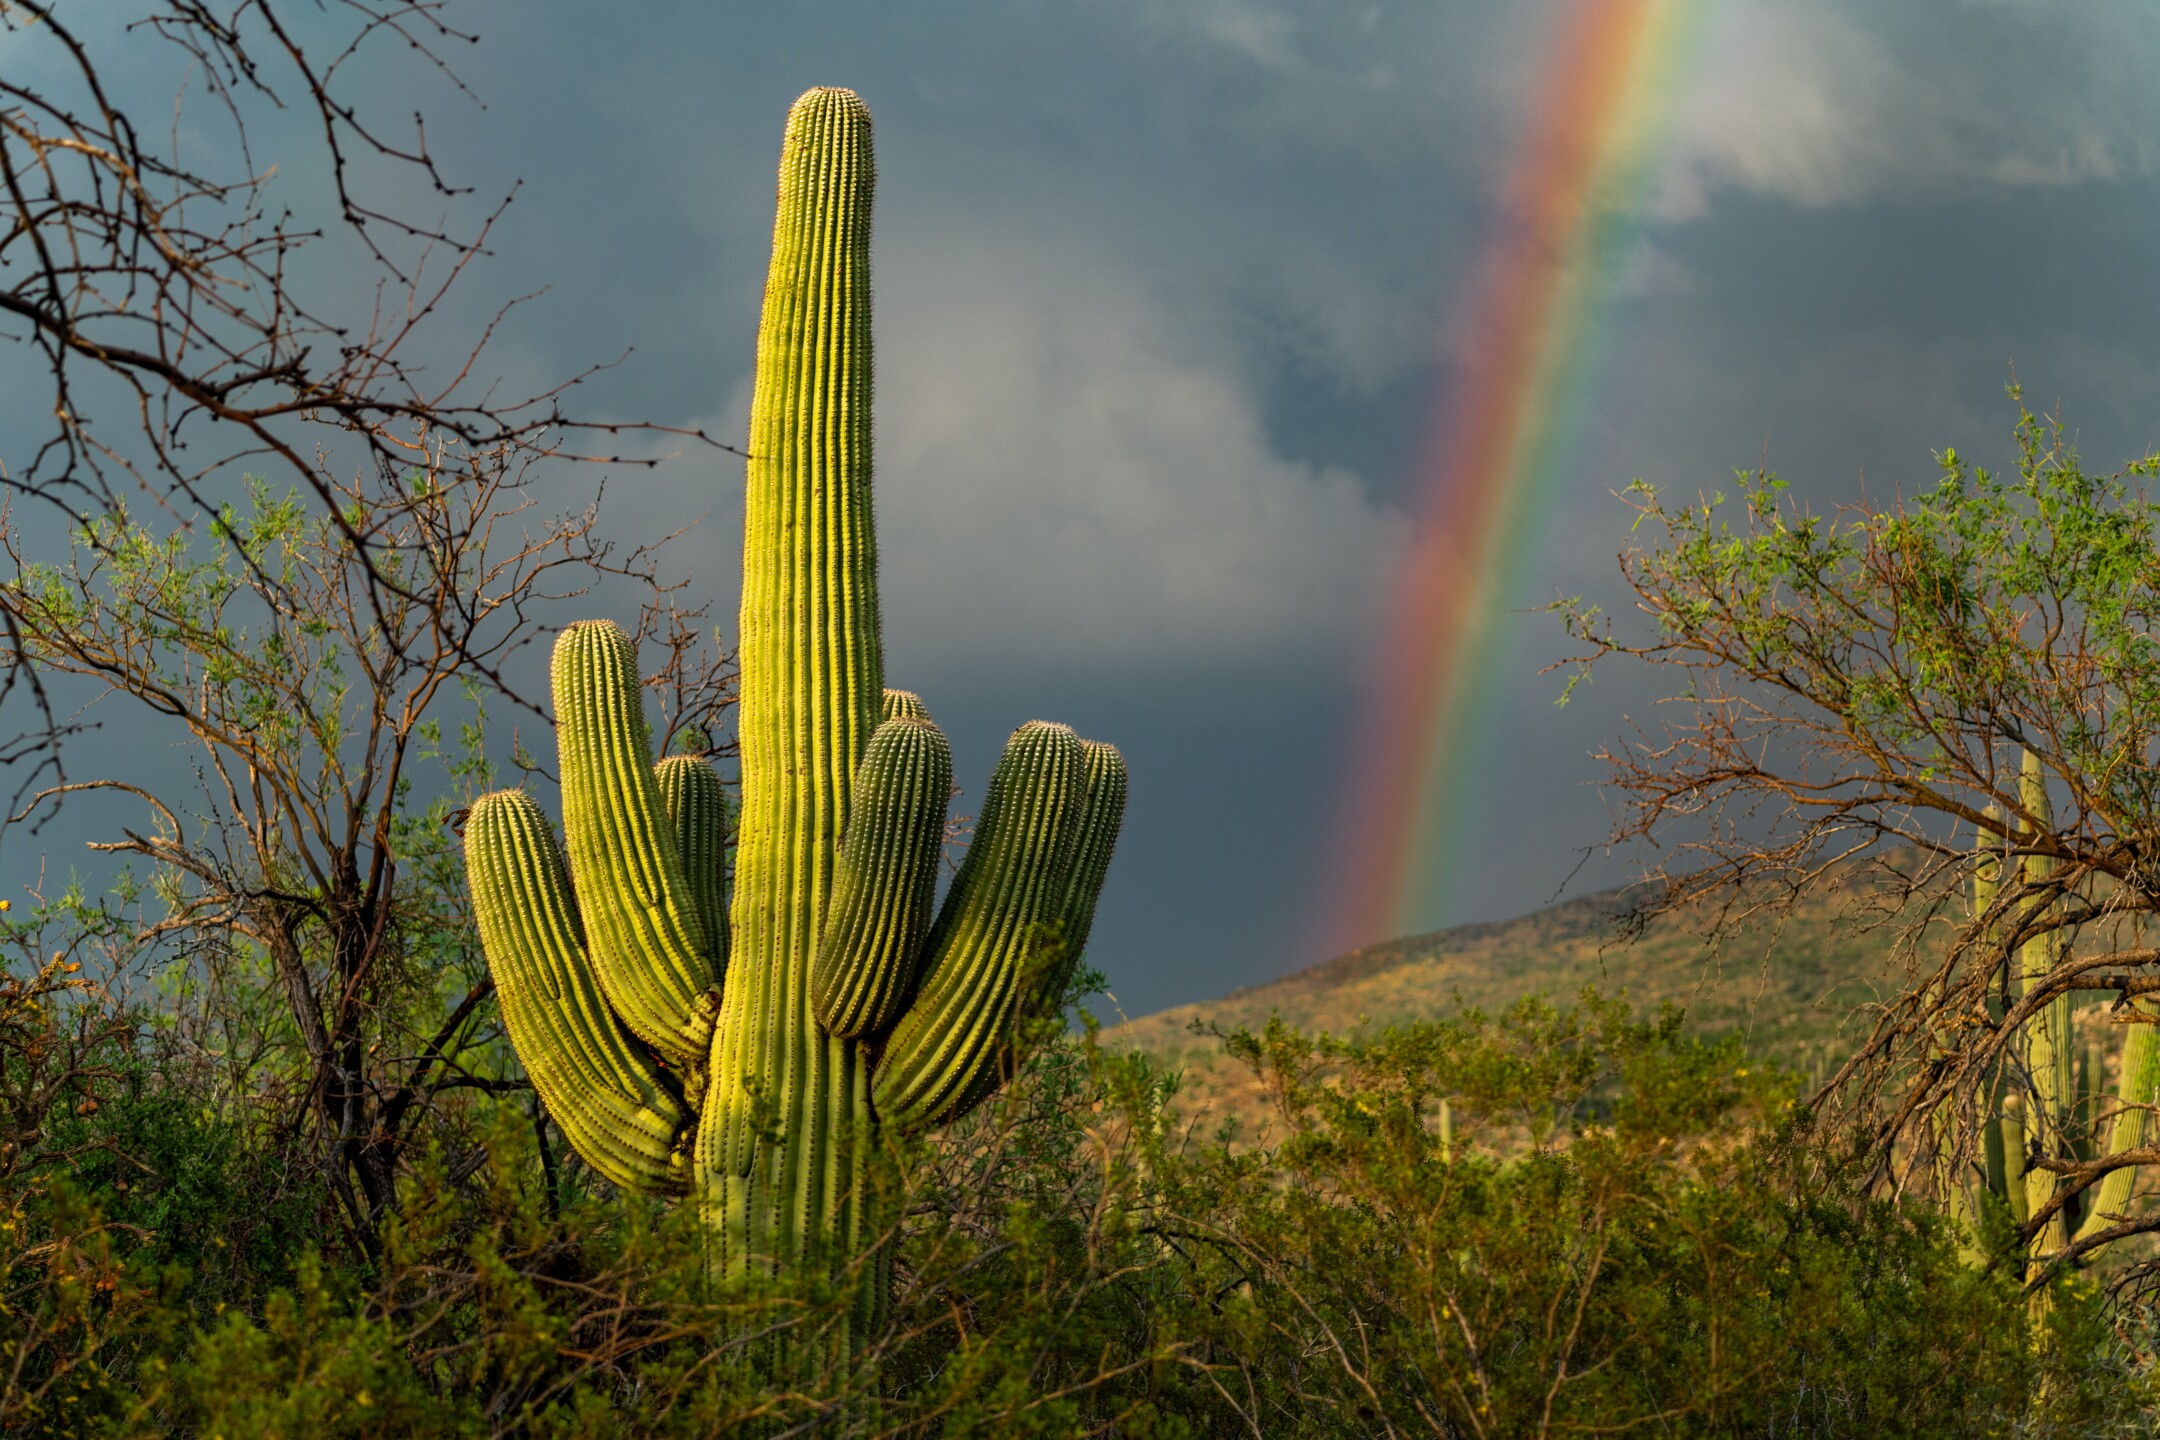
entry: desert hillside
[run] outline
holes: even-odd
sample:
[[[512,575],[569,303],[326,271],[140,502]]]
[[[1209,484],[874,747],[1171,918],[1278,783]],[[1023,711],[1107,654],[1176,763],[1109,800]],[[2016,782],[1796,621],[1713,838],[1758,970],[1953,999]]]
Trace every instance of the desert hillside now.
[[[1617,890],[1570,900],[1516,919],[1458,927],[1369,946],[1266,984],[1124,1022],[1104,1032],[1109,1043],[1143,1048],[1184,1073],[1185,1107],[1256,1120],[1258,1096],[1245,1069],[1221,1057],[1219,1043],[1194,1027],[1259,1027],[1273,1014],[1308,1032],[1352,1033],[1479,1008],[1491,1014],[1532,993],[1567,1001],[1590,985],[1648,1015],[1668,1001],[1685,1009],[1690,1027],[1707,1036],[1742,1035],[1752,1053],[1807,1072],[1866,1032],[1866,1007],[1900,976],[1893,952],[1898,931],[1859,895],[1839,892],[1814,900],[1775,923],[1756,923],[1710,944],[1703,915],[1665,917],[1629,934],[1630,891]]]

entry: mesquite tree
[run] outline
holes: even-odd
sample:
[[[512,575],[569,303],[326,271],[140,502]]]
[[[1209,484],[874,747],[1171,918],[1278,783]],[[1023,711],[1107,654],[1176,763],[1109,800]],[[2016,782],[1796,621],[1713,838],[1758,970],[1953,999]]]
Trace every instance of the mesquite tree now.
[[[1122,814],[1126,775],[1118,751],[1041,721],[1020,727],[991,778],[971,845],[940,911],[931,910],[952,774],[947,744],[917,696],[884,688],[871,497],[869,224],[873,177],[869,112],[851,91],[818,88],[799,99],[788,119],[752,409],[740,635],[741,821],[729,894],[724,796],[701,759],[653,761],[638,696],[634,646],[606,621],[573,626],[557,644],[554,677],[568,865],[537,806],[521,791],[496,792],[475,805],[465,839],[476,910],[511,1040],[565,1134],[598,1172],[635,1191],[692,1195],[713,1231],[720,1267],[735,1273],[860,1257],[877,1249],[864,1172],[879,1123],[926,1127],[958,1116],[1009,1073],[1018,1028],[1081,952]],[[866,1315],[883,1305],[882,1267],[873,1259],[859,1293]]]
[[[416,1130],[446,1086],[522,1084],[464,1066],[488,1023],[487,984],[448,990],[468,944],[460,870],[429,808],[459,783],[430,766],[445,701],[477,693],[538,716],[504,669],[552,607],[612,572],[677,642],[698,628],[654,590],[649,548],[611,557],[590,510],[536,525],[528,483],[537,465],[574,456],[594,430],[563,410],[563,385],[521,396],[494,383],[480,331],[446,334],[499,209],[438,168],[415,111],[382,112],[386,64],[451,79],[445,57],[465,42],[433,2],[350,0],[307,17],[265,0],[147,0],[117,9],[7,0],[0,26],[0,352],[17,361],[0,413],[0,703],[14,704],[0,738],[10,872],[35,874],[26,846],[61,805],[127,796],[128,818],[98,841],[150,886],[144,937],[192,960],[194,977],[223,996],[270,1002],[254,1048],[298,1052],[261,1105],[303,1164],[326,1179],[352,1243],[371,1248]],[[709,655],[678,668],[718,708],[728,672]],[[177,739],[181,765],[122,770]]]
[[[1629,633],[1578,602],[1560,607],[1590,666],[1627,658],[1674,670],[1686,683],[1674,720],[1603,753],[1627,806],[1615,837],[1664,845],[1662,905],[1712,898],[1744,911],[1836,882],[1872,903],[1909,960],[1911,983],[1881,1006],[1872,1034],[1831,1087],[1871,1120],[1888,1182],[1935,1185],[1954,1207],[1985,1191],[2002,1198],[2042,1274],[2160,1221],[2131,1205],[2134,1171],[2160,1160],[2142,1141],[2155,1080],[2149,1036],[2160,972],[2152,925],[2160,893],[2160,509],[2143,490],[2160,456],[2108,477],[2087,474],[2055,424],[2019,406],[2015,474],[1997,475],[1946,449],[1934,486],[1886,507],[1862,503],[1827,516],[1808,512],[1768,473],[1741,473],[1733,505],[1716,496],[1674,507],[1641,483],[1630,489],[1642,532],[1661,537],[1620,557],[1648,631]]]
[[[490,987],[476,962],[449,829],[455,789],[478,781],[475,661],[494,667],[540,632],[535,614],[584,592],[600,573],[650,583],[643,557],[610,557],[589,512],[525,530],[518,477],[486,465],[333,482],[407,593],[370,596],[368,568],[343,530],[292,495],[262,490],[203,525],[207,538],[149,527],[122,510],[82,526],[59,553],[30,545],[0,511],[0,614],[21,638],[14,658],[53,685],[96,697],[85,713],[183,757],[183,765],[44,786],[14,820],[70,797],[116,800],[133,813],[91,848],[142,866],[150,888],[139,948],[179,956],[200,983],[248,1010],[252,991],[277,997],[241,1049],[274,1049],[281,1057],[238,1086],[328,1183],[354,1247],[370,1250],[416,1131],[446,1090],[523,1088],[484,1059]],[[663,642],[669,719],[710,728],[731,696],[727,657],[681,642],[696,626],[652,590],[640,626]],[[464,746],[442,734],[446,709],[474,726]]]
[[[394,544],[348,507],[350,476],[481,465],[519,476],[537,459],[606,459],[585,442],[644,425],[583,421],[562,403],[576,376],[531,394],[501,387],[483,352],[497,325],[452,334],[456,305],[508,196],[490,202],[438,166],[419,112],[382,109],[381,65],[408,65],[457,89],[451,53],[470,41],[428,0],[352,0],[303,16],[264,0],[149,0],[117,10],[9,0],[0,19],[0,347],[25,365],[0,407],[0,490],[40,546],[124,507],[166,507],[180,524],[246,500],[242,471],[308,498],[349,549],[362,603],[377,619],[426,595],[399,571]],[[17,700],[21,727],[0,739],[15,802],[70,774],[68,738],[81,730],[68,698],[49,695],[34,665],[0,668],[0,700]],[[477,649],[458,657],[467,676],[502,689],[496,663]],[[12,615],[0,612],[0,639],[10,660],[28,643]]]

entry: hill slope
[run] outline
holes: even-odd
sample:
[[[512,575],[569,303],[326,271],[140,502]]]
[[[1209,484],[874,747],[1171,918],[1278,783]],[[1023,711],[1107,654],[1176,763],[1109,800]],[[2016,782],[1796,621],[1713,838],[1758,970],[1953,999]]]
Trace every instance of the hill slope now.
[[[1184,1072],[1184,1109],[1255,1122],[1261,1101],[1244,1067],[1225,1061],[1214,1038],[1193,1032],[1193,1025],[1259,1028],[1273,1014],[1304,1031],[1348,1034],[1452,1014],[1469,1006],[1492,1014],[1533,993],[1568,1002],[1586,986],[1628,1001],[1645,1016],[1669,1001],[1686,1009],[1690,1028],[1709,1036],[1742,1035],[1752,1054],[1806,1071],[1834,1052],[1841,1058],[1866,1031],[1868,1019],[1855,1010],[1896,987],[1901,976],[1892,953],[1898,927],[1874,924],[1856,895],[1835,893],[1807,902],[1775,925],[1757,924],[1709,946],[1687,916],[1662,918],[1630,938],[1619,921],[1629,910],[1630,891],[1618,890],[1568,901],[1511,921],[1464,926],[1372,945],[1270,983],[1124,1022],[1103,1032],[1106,1044],[1140,1048]]]

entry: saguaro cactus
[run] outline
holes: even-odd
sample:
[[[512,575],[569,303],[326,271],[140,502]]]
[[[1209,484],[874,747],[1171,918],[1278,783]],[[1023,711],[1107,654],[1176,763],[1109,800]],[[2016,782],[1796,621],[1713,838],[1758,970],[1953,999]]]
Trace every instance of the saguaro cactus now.
[[[2028,1274],[2037,1275],[2069,1244],[2092,1242],[2120,1220],[2142,1165],[2135,1162],[2160,1093],[2160,1017],[2144,999],[2117,1005],[2122,1031],[2116,1090],[2108,1091],[2106,1046],[2094,1038],[2079,1044],[2070,997],[2058,994],[2025,1020],[1987,1084],[1976,1175],[1952,1167],[1954,1108],[1947,1099],[1937,1111],[1938,1194],[1974,1236],[1988,1196],[2021,1226],[2044,1214],[2048,1217],[2028,1240]],[[2032,853],[2006,858],[2003,838],[1982,830],[1973,869],[1971,912],[1985,954],[2000,955],[1990,980],[1989,1019],[2000,1022],[2005,1001],[2045,983],[2069,946],[2054,933],[2032,936],[2005,955],[1996,927],[2023,930],[2053,903],[2042,889],[2054,870],[2046,856]],[[2019,806],[2042,831],[2052,820],[2043,762],[2028,750],[2020,757]],[[2072,1193],[2056,1171],[2031,1163],[2035,1160],[2110,1164],[2098,1184]],[[2007,879],[2017,881],[2017,902],[2002,893]]]
[[[931,914],[952,776],[947,742],[915,696],[883,688],[871,491],[869,226],[873,178],[870,114],[852,92],[818,88],[799,99],[788,118],[751,420],[740,636],[741,823],[729,897],[721,784],[702,760],[651,761],[630,641],[606,621],[572,626],[553,663],[568,870],[536,805],[520,791],[495,792],[474,806],[465,841],[480,929],[510,1037],[565,1136],[601,1175],[636,1190],[692,1194],[713,1230],[720,1265],[737,1271],[849,1254],[868,1240],[862,1167],[878,1124],[936,1125],[993,1091],[1008,1069],[1015,1029],[1084,945],[1124,807],[1125,769],[1117,750],[1040,721],[1020,727],[992,775],[972,845],[940,914]]]
[[[2027,1026],[2024,1038],[2024,1070],[2033,1105],[2028,1114],[2028,1144],[2037,1142],[2053,1153],[2066,1150],[2069,1124],[2075,1105],[2070,999],[2066,993],[2050,1000]],[[2017,963],[2022,992],[2030,993],[2048,980],[2063,949],[2059,935],[2048,931],[2020,945]],[[2040,760],[2028,749],[2021,758],[2020,804],[2040,830],[2052,821],[2052,809]],[[2059,1178],[2051,1171],[2035,1168],[2026,1173],[2026,1210],[2036,1215],[2055,1197]],[[2020,865],[2026,888],[2039,891],[2055,867],[2044,855],[2027,854]],[[2035,1254],[2052,1254],[2068,1239],[2060,1215],[2032,1240]],[[2027,905],[2028,920],[2047,908],[2045,900],[2034,900]]]

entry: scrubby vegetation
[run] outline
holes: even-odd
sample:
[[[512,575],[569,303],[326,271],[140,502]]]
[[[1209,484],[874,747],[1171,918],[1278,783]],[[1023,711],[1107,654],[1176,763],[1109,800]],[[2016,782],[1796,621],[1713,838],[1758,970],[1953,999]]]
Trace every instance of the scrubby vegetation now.
[[[352,1244],[323,1178],[285,1136],[292,1121],[276,1085],[237,1086],[200,1040],[222,1021],[214,993],[177,988],[135,1005],[118,1000],[133,955],[108,909],[70,896],[12,921],[5,1017],[4,1354],[0,1425],[19,1433],[123,1435],[707,1435],[762,1421],[774,1432],[850,1435],[2114,1434],[2144,1423],[2156,1398],[2130,1320],[2084,1279],[2062,1279],[2035,1308],[2016,1265],[1971,1265],[1931,1208],[1870,1195],[1864,1154],[1809,1126],[1788,1075],[1751,1065],[1736,1044],[1693,1040],[1673,1011],[1646,1022],[1593,995],[1337,1042],[1274,1028],[1223,1037],[1273,1103],[1284,1140],[1265,1147],[1198,1130],[1181,1115],[1173,1076],[1048,1026],[1012,1089],[951,1130],[885,1150],[869,1166],[899,1221],[894,1311],[852,1351],[820,1342],[849,1323],[850,1287],[823,1279],[709,1281],[695,1215],[617,1191],[579,1164],[525,1094],[456,1089],[438,1096],[373,1247]],[[251,1060],[258,1079],[300,1074],[304,1057],[267,1036]],[[496,1037],[470,1063],[502,1058]]]

